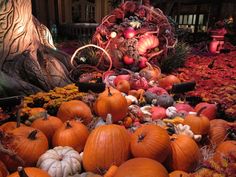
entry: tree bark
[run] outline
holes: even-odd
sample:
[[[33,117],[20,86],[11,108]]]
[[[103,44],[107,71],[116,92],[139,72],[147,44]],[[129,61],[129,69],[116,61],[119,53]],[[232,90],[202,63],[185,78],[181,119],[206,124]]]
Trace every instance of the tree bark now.
[[[28,93],[22,92],[23,88],[34,88],[28,92],[29,94],[36,91],[41,90],[47,91],[56,87],[64,86],[70,83],[69,74],[71,67],[69,60],[70,59],[69,55],[57,51],[53,43],[52,37],[49,30],[32,15],[32,11],[31,0],[0,0],[0,73],[5,76],[5,81],[0,83],[0,88],[4,88],[13,89],[15,94],[26,94]],[[14,90],[14,84],[18,82],[23,84],[23,86],[17,90]],[[2,84],[4,83],[8,86]]]

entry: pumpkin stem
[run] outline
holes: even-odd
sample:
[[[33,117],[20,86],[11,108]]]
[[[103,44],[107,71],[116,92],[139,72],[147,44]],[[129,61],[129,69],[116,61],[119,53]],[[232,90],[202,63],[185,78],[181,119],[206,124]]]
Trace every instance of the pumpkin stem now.
[[[72,128],[72,127],[70,123],[70,121],[66,121],[66,128]]]
[[[195,115],[199,117],[203,111],[208,107],[205,106],[203,107],[197,112],[198,113]]]
[[[138,143],[143,141],[145,137],[145,136],[142,132],[139,136],[138,134]]]
[[[108,88],[108,96],[112,96],[112,94],[109,86]]]
[[[28,177],[28,176],[25,171],[23,167],[19,166],[17,170],[20,177]]]
[[[112,119],[112,115],[111,114],[107,114],[106,120],[106,124],[109,125],[113,123]]]
[[[46,110],[44,113],[43,120],[48,120],[48,115]]]
[[[34,130],[28,135],[28,139],[33,140],[37,139],[36,138],[36,136],[38,132],[38,130]]]

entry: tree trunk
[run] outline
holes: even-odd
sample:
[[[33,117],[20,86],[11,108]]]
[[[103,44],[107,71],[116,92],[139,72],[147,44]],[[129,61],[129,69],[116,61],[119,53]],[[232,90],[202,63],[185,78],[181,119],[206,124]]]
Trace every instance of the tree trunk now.
[[[39,90],[47,91],[56,87],[64,86],[71,83],[68,72],[71,68],[69,61],[70,57],[62,52],[57,51],[53,43],[52,37],[49,30],[35,18],[32,14],[31,0],[0,0],[0,73],[4,74],[4,82],[1,77],[0,88],[5,88],[6,84],[8,89],[13,89],[15,94],[27,94],[21,90],[24,88],[33,88],[30,92],[28,89],[28,94]],[[19,88],[21,84],[17,87],[18,91],[14,86],[16,82],[23,83],[21,88]]]

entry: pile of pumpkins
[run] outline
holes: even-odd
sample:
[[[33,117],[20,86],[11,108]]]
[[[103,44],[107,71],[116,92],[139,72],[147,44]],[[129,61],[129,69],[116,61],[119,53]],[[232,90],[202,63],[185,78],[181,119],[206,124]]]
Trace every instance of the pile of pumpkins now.
[[[217,158],[218,154],[226,154],[233,149],[236,149],[236,145],[235,141],[230,141],[231,135],[235,133],[236,123],[230,123],[220,119],[216,119],[216,106],[212,104],[202,103],[193,108],[186,103],[176,104],[170,100],[169,95],[160,89],[154,89],[155,91],[168,96],[168,101],[164,103],[153,106],[153,99],[148,101],[150,93],[145,96],[146,90],[131,90],[127,80],[121,78],[114,87],[107,87],[105,91],[99,94],[92,107],[79,100],[73,100],[62,103],[58,110],[57,117],[48,115],[46,111],[42,108],[31,108],[31,114],[41,114],[38,118],[32,121],[31,125],[27,126],[19,122],[8,122],[0,126],[0,161],[0,176],[5,177],[10,173],[9,177],[29,177],[33,176],[48,177],[48,176],[55,177],[98,177],[102,175],[105,177],[161,177],[194,176],[194,171],[199,165],[204,157],[201,150],[203,140],[208,137],[211,143],[216,145],[215,155],[211,158]],[[143,101],[150,102],[149,110],[136,109],[142,115],[148,110],[149,112],[149,120],[143,119],[142,116],[137,117],[139,113],[134,114],[130,114],[134,106]],[[100,117],[99,121],[94,124],[95,114]],[[180,117],[179,112],[185,112],[184,117]],[[156,97],[157,101],[164,97]],[[92,130],[88,129],[93,125]]]

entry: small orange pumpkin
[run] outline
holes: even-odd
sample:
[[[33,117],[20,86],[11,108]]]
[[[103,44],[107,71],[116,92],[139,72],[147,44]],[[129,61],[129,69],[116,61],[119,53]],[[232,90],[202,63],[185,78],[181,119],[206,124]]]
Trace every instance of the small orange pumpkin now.
[[[108,114],[111,114],[112,116],[112,120],[113,122],[117,122],[123,119],[126,115],[128,111],[128,104],[126,99],[118,90],[114,90],[113,93],[110,91],[110,87],[108,87],[104,92],[108,94],[106,94],[102,93],[97,99],[94,105],[94,108],[95,112],[105,120],[106,119]]]
[[[57,117],[58,117],[64,122],[68,120],[74,119],[75,118],[80,118],[83,124],[88,125],[92,120],[92,115],[91,110],[88,105],[81,101],[77,100],[70,100],[72,101],[64,102],[60,105],[57,115]]]
[[[191,176],[187,173],[183,171],[179,171],[178,170],[174,171],[170,173],[169,172],[169,177],[187,177]]]
[[[190,172],[195,169],[199,162],[201,154],[197,144],[196,143],[193,139],[185,135],[176,135],[171,137],[171,152],[166,160],[167,166],[170,170],[180,170],[188,172]]]
[[[146,158],[134,158],[130,160],[129,160],[124,163],[118,168],[116,173],[115,173],[114,177],[169,177],[168,173],[164,166],[160,163],[154,160]]]
[[[129,135],[127,130],[122,126],[114,124],[109,124],[111,125],[102,125],[94,129],[90,134],[86,142],[85,147],[83,153],[83,165],[85,170],[88,171],[101,174],[101,173],[106,171],[113,165],[119,166],[127,160],[128,160],[130,153],[130,135]]]
[[[120,91],[121,92],[123,92],[127,94],[129,92],[130,88],[130,83],[126,80],[121,80],[117,83],[116,88],[116,89]]]
[[[18,156],[24,161],[24,165],[27,166],[35,166],[39,157],[45,152],[48,150],[48,141],[45,135],[39,130],[33,129],[35,128],[28,127],[24,126],[26,127],[20,127],[11,131],[12,137],[12,138],[9,142],[8,147],[11,151],[15,152],[17,156]],[[20,163],[16,161],[15,156],[11,157],[10,156],[5,154],[1,154],[0,158],[4,161],[5,165],[8,167],[9,171],[15,171],[17,167]]]
[[[158,82],[159,86],[167,90],[170,90],[172,88],[173,84],[176,84],[182,82],[174,75],[169,75],[167,76],[162,78],[158,80]]]
[[[82,152],[84,148],[86,141],[89,135],[89,132],[86,126],[79,121],[77,120],[73,120],[65,122],[63,126],[56,130],[52,138],[52,143],[53,147],[60,146],[69,146],[73,148],[78,152]]]
[[[150,158],[158,161],[162,163],[166,159],[170,152],[170,139],[168,134],[166,130],[156,125],[143,125],[134,132],[131,136],[131,151],[134,157],[141,157]]]
[[[206,108],[204,107],[198,111],[196,115],[190,114],[188,114],[185,118],[183,123],[186,125],[189,125],[194,134],[201,135],[207,135],[209,131],[210,127],[210,122],[208,118],[202,115],[201,116],[201,112]]]
[[[63,122],[58,118],[53,116],[48,116],[46,112],[45,111],[45,116],[41,118],[35,120],[31,125],[31,127],[41,130],[46,136],[48,140],[48,141],[51,145],[52,137],[53,135],[56,130],[62,126],[63,126]]]
[[[18,167],[18,168],[17,172],[15,172],[8,176],[9,177],[50,177],[50,175],[46,172],[45,171],[38,168],[32,167],[22,168],[24,167]]]

